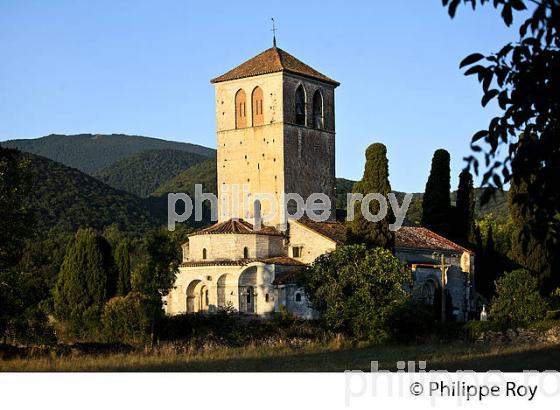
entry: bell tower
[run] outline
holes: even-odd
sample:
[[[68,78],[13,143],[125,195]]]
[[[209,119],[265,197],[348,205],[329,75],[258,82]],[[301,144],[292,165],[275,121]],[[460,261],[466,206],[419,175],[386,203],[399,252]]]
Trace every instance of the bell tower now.
[[[235,216],[250,219],[254,218],[254,204],[260,194],[266,194],[277,203],[275,210],[268,199],[259,200],[265,224],[279,226],[293,211],[293,205],[290,201],[285,208],[285,193],[299,194],[305,201],[312,193],[325,193],[331,200],[331,219],[335,219],[335,139],[334,90],[340,84],[320,73],[281,49],[274,46],[226,73],[210,81],[215,85],[216,107],[218,195],[221,199],[227,190],[228,202],[219,204],[220,222]]]

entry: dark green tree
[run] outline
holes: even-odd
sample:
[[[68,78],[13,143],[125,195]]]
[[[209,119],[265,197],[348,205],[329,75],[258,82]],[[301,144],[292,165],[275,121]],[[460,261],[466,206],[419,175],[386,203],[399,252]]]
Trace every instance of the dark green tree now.
[[[339,247],[333,252],[321,256],[300,274],[298,280],[308,296],[312,306],[321,313],[321,321],[329,330],[345,332],[357,337],[379,340],[386,336],[390,326],[389,321],[394,309],[410,300],[410,295],[405,289],[410,288],[412,281],[411,271],[388,250],[380,248],[368,248],[363,244]]]
[[[493,319],[507,324],[516,323],[526,324],[536,320],[543,319],[547,308],[546,300],[540,296],[538,281],[529,271],[523,269],[519,269],[508,273],[496,281],[496,295],[492,302],[491,314]]]
[[[132,272],[132,290],[146,296],[151,306],[151,336],[152,344],[154,341],[154,333],[156,321],[162,312],[162,297],[168,294],[174,284],[178,268],[180,257],[180,248],[179,244],[169,232],[163,229],[159,229],[150,231],[145,235],[139,247],[139,259],[136,263]]]
[[[129,240],[123,239],[117,245],[114,254],[115,262],[117,270],[117,275],[116,296],[126,296],[131,290],[131,270],[129,246]]]
[[[514,176],[510,182],[510,214],[512,219],[511,258],[520,266],[524,268],[539,278],[543,293],[547,293],[558,286],[559,273],[554,271],[559,268],[558,241],[545,229],[529,229],[529,222],[535,218],[534,209],[528,205],[528,196],[527,183]]]
[[[423,201],[422,225],[427,228],[447,237],[451,236],[453,231],[452,226],[452,213],[450,193],[450,156],[447,150],[439,149],[434,152],[429,178],[426,185]]]
[[[111,256],[107,252],[108,243],[92,229],[83,229],[78,231],[68,248],[58,276],[57,284],[54,290],[54,309],[55,317],[68,325],[68,330],[71,335],[81,336],[88,335],[95,331],[98,325],[103,306],[107,299],[109,280],[111,273]]]
[[[475,154],[466,159],[477,175],[480,161],[477,152],[484,152],[484,172],[482,184],[500,188],[513,177],[518,179],[517,185],[524,184],[523,188],[526,193],[523,206],[529,208],[524,217],[526,227],[521,229],[533,231],[530,235],[542,244],[553,240],[558,241],[560,234],[560,182],[558,178],[560,171],[560,0],[443,0],[443,5],[448,7],[449,15],[453,18],[459,5],[464,4],[473,6],[487,3],[500,10],[504,24],[511,26],[515,12],[525,19],[520,26],[518,39],[507,44],[498,51],[488,56],[478,53],[467,56],[459,66],[468,68],[464,75],[476,75],[483,89],[482,105],[486,106],[492,99],[496,99],[502,113],[491,120],[487,128],[474,134],[471,144]],[[536,259],[540,259],[536,245],[533,250],[529,249],[527,255],[533,260],[531,269],[542,269]],[[521,145],[520,134],[531,135]],[[532,10],[526,12],[528,4]]]
[[[26,239],[31,236],[33,224],[33,217],[28,199],[28,195],[33,179],[29,161],[23,159],[17,150],[5,149],[0,146],[0,272],[15,266],[21,257]]]
[[[26,293],[27,289],[24,285],[27,279],[22,276],[17,266],[22,258],[25,242],[32,234],[33,222],[33,215],[29,208],[28,197],[33,177],[29,167],[29,162],[23,159],[18,151],[0,147],[0,335],[6,337],[6,331],[13,326],[15,321],[22,317],[29,305]]]
[[[461,244],[467,246],[475,243],[475,223],[474,219],[475,209],[475,199],[472,176],[468,170],[463,170],[459,176],[459,185],[457,193],[457,197],[455,213],[455,240]]]
[[[376,193],[380,194],[386,198],[391,191],[386,146],[380,143],[376,143],[369,146],[366,151],[366,161],[363,178],[354,185],[353,192],[361,194],[365,196],[371,193]],[[394,245],[394,234],[389,228],[389,224],[393,222],[393,217],[390,206],[388,208],[386,217],[377,222],[369,221],[363,214],[361,210],[361,202],[356,202],[354,210],[354,220],[350,222],[349,236],[352,241],[364,243],[370,246],[381,247],[387,249],[392,249]],[[379,201],[373,200],[369,204],[369,208],[372,215],[378,215],[380,208]]]

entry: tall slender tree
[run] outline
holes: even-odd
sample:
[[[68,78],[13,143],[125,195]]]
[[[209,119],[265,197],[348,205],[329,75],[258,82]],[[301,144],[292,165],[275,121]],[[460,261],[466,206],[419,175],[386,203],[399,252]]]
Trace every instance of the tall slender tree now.
[[[130,292],[131,288],[131,272],[130,259],[129,244],[128,240],[124,239],[119,242],[116,247],[114,254],[115,262],[117,270],[116,296],[125,296]]]
[[[451,212],[452,212],[450,194],[450,156],[447,150],[439,149],[434,152],[429,178],[426,185],[422,206],[423,210],[422,221],[423,226],[436,232],[444,236],[451,236],[453,231],[451,222],[452,217]]]
[[[366,161],[363,178],[354,185],[353,192],[361,194],[365,196],[371,193],[378,193],[386,198],[391,191],[386,146],[380,143],[374,143],[367,148],[366,153]],[[356,242],[361,242],[373,247],[380,247],[388,249],[392,249],[394,245],[394,233],[389,229],[389,225],[394,218],[388,206],[386,217],[377,222],[370,221],[363,214],[361,210],[361,202],[356,202],[354,210],[354,219],[350,224],[350,228],[349,233],[352,240]],[[373,200],[369,204],[369,210],[372,215],[378,215],[380,208],[379,201]]]
[[[70,333],[81,334],[92,331],[99,322],[102,307],[107,299],[111,261],[106,260],[111,257],[106,252],[107,242],[95,233],[94,229],[79,229],[68,248],[58,276],[57,282],[54,292],[54,312],[56,317],[69,325]]]
[[[475,201],[472,174],[467,170],[463,170],[459,176],[459,185],[457,193],[457,197],[455,215],[455,231],[454,236],[455,240],[464,245],[473,245],[475,242],[475,223],[474,219],[475,205]]]
[[[510,182],[510,197],[509,201],[510,213],[513,223],[510,257],[518,264],[539,278],[542,291],[546,293],[558,286],[560,281],[559,275],[556,271],[560,266],[558,254],[560,250],[558,243],[554,237],[544,229],[538,229],[538,224],[534,224],[531,230],[528,226],[537,218],[528,200],[527,184],[522,180],[514,176]]]

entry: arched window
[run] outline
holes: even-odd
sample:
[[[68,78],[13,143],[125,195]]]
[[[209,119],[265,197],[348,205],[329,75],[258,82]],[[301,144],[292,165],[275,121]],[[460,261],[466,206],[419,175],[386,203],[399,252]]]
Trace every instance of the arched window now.
[[[243,257],[244,259],[248,259],[249,257],[249,249],[246,247],[244,247],[243,252]]]
[[[202,253],[202,259],[205,259],[203,260],[207,259],[207,249],[205,248],[203,248]]]
[[[246,105],[246,93],[241,89],[236,92],[235,98],[235,128],[244,128],[247,126]]]
[[[323,129],[324,125],[323,114],[323,98],[321,93],[318,89],[314,94],[313,99],[313,127],[317,129]]]
[[[306,106],[305,97],[305,92],[302,85],[298,85],[300,86],[296,89],[295,98],[295,123],[298,125],[306,125],[306,119],[305,104]]]
[[[253,126],[258,126],[264,124],[263,103],[263,92],[260,87],[256,87],[252,93],[252,118]]]
[[[300,291],[299,293],[298,291],[295,295],[295,301],[297,302],[301,302],[302,298]]]

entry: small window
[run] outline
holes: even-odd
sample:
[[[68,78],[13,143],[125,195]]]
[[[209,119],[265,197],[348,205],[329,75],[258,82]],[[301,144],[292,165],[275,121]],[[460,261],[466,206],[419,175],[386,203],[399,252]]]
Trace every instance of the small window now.
[[[267,292],[265,295],[265,301],[268,302],[269,302],[269,295]]]
[[[295,300],[296,302],[300,302],[302,301],[302,297],[300,292],[297,292],[295,295]]]
[[[305,92],[301,84],[296,90],[295,97],[295,123],[298,125],[306,125],[305,98]]]
[[[209,292],[207,289],[205,292],[205,305],[208,306],[209,306]]]
[[[207,258],[207,252],[206,248],[203,248],[202,253],[202,259],[206,260]]]
[[[324,128],[323,111],[323,99],[320,91],[318,90],[314,93],[313,102],[313,127],[320,130]]]
[[[294,258],[300,258],[301,256],[301,247],[293,247],[292,249],[292,253]]]
[[[252,116],[253,126],[258,126],[264,124],[263,106],[263,93],[261,87],[257,87],[253,90],[252,97]]]
[[[243,257],[244,259],[248,259],[249,257],[249,249],[246,247],[244,247],[243,252]]]
[[[247,126],[246,107],[246,95],[245,90],[239,89],[235,96],[235,124],[236,128],[244,128]]]

